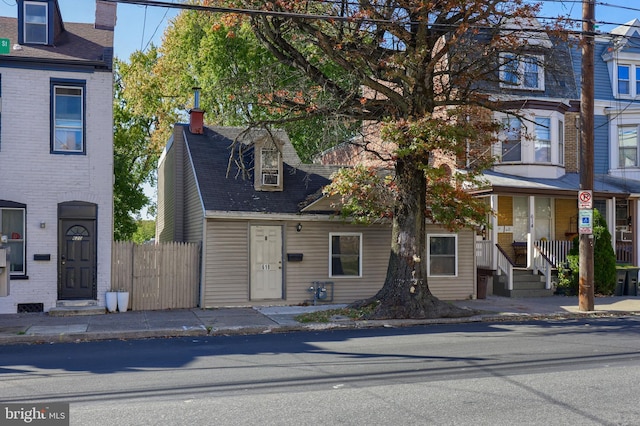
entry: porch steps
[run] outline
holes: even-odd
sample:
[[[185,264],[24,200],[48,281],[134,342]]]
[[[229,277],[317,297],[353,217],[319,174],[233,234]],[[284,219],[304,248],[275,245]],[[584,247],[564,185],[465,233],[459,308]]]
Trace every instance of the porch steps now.
[[[494,285],[494,293],[500,296],[521,298],[530,297],[544,297],[553,295],[553,289],[545,289],[545,281],[544,276],[538,274],[534,274],[532,270],[522,269],[518,268],[513,270],[514,274],[513,279],[513,290],[508,290],[507,285],[507,278],[505,274],[498,276],[498,286]]]
[[[93,300],[66,300],[62,301],[58,301],[56,307],[50,309],[48,313],[51,316],[71,316],[94,315],[105,314],[106,310],[105,307],[97,305],[97,301]]]

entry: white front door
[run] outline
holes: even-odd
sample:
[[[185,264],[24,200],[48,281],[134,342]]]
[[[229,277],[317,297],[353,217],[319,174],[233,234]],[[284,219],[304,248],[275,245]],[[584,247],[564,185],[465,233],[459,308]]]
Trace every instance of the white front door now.
[[[251,226],[251,300],[272,299],[282,299],[283,292],[282,287],[282,228],[279,226]]]

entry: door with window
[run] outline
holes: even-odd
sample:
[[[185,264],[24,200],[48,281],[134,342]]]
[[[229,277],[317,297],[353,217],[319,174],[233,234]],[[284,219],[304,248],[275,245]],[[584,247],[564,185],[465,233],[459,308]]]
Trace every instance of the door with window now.
[[[97,205],[89,203],[73,202],[59,204],[59,239],[58,268],[59,272],[58,295],[58,300],[88,299],[97,300],[97,221],[96,217]]]
[[[282,228],[279,226],[257,226],[255,225],[250,227],[251,245],[250,251],[251,271],[251,287],[250,296],[252,300],[282,299],[283,295],[282,254]]]

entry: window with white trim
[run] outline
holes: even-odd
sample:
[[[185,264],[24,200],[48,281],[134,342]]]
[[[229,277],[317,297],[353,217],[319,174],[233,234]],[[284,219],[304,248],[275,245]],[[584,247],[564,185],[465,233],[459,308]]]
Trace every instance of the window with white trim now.
[[[329,277],[362,277],[362,233],[329,233],[329,252],[330,256],[329,263]]]
[[[522,147],[522,131],[521,133],[522,124],[519,118],[515,117],[507,117],[502,119],[504,135],[501,144],[501,162],[518,162],[522,161],[521,151]]]
[[[513,53],[502,53],[500,56],[500,83],[501,87],[517,89],[532,90],[544,90],[544,65],[543,56],[535,55],[520,55]]]
[[[79,153],[81,154],[85,152],[85,112],[84,83],[80,84],[72,84],[63,81],[61,82],[52,81],[52,152],[57,153]]]
[[[640,64],[628,63],[616,63],[614,71],[614,96],[624,98],[635,97],[640,95]]]
[[[279,171],[280,167],[280,151],[275,147],[262,147],[260,151],[261,159],[261,181],[263,186],[278,186],[280,183],[280,175]]]
[[[497,115],[502,124],[502,129],[498,138],[499,142],[495,147],[494,154],[500,157],[499,162],[503,164],[515,163],[528,164],[557,165],[564,166],[564,151],[565,147],[564,138],[564,116],[561,112],[538,110],[522,110],[512,115]]]
[[[29,44],[48,44],[48,7],[47,3],[39,2],[24,2],[23,8],[24,12],[24,22],[23,35],[24,43]]]
[[[457,234],[427,234],[427,270],[428,276],[458,276],[458,247]]]
[[[637,124],[632,126],[618,126],[618,167],[621,168],[638,167],[639,163],[638,158],[638,128]]]
[[[6,236],[8,240],[7,244],[10,251],[9,255],[10,265],[10,275],[25,275],[25,208],[19,208],[2,207],[0,203],[0,235]]]
[[[551,119],[547,117],[535,117],[535,140],[534,144],[535,154],[535,163],[551,163]]]

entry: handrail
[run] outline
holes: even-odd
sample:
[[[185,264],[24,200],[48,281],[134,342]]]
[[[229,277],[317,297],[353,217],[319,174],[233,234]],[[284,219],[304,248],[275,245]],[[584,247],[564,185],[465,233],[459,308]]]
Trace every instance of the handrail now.
[[[496,243],[497,251],[497,260],[498,268],[497,272],[499,275],[502,271],[506,274],[507,278],[507,289],[511,291],[513,288],[513,271],[514,263],[509,257],[504,250],[500,245]]]
[[[533,268],[534,275],[541,271],[545,278],[545,289],[551,289],[551,280],[552,270],[554,267],[553,263],[541,250],[537,245],[534,245]]]

